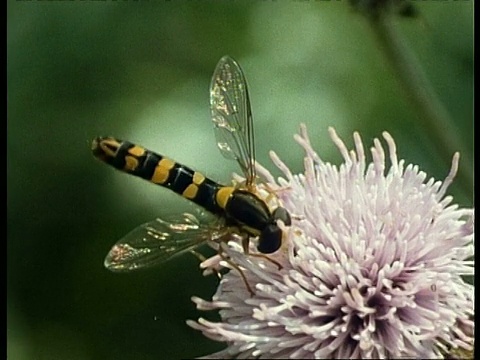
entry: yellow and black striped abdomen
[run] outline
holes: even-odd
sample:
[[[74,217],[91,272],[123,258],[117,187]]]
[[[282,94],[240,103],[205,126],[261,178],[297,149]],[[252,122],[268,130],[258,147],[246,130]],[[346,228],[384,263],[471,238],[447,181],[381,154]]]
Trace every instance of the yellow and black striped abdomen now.
[[[213,213],[223,213],[224,204],[217,205],[217,194],[219,190],[225,187],[207,178],[202,174],[163,156],[127,141],[123,141],[110,137],[97,137],[92,144],[92,151],[95,156],[106,163],[124,172],[137,176],[154,183],[168,188],[203,207]]]

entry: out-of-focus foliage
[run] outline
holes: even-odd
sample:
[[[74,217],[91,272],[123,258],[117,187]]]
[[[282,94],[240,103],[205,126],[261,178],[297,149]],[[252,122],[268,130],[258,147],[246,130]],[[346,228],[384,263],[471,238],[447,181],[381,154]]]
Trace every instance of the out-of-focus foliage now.
[[[195,258],[187,255],[157,269],[126,275],[112,274],[103,268],[103,258],[114,242],[137,225],[159,216],[193,209],[188,203],[169,191],[116,172],[92,158],[89,141],[97,135],[110,135],[132,140],[202,171],[218,181],[227,182],[236,164],[223,159],[216,148],[209,117],[208,86],[215,64],[226,53],[240,61],[249,82],[256,129],[257,159],[273,171],[267,152],[273,148],[295,172],[302,170],[302,154],[292,137],[300,122],[305,122],[321,158],[334,162],[340,161],[325,131],[332,124],[351,146],[351,133],[358,129],[368,145],[386,129],[395,137],[399,154],[409,162],[417,163],[430,175],[440,180],[447,174],[449,161],[433,151],[432,141],[405,99],[374,41],[366,21],[342,1],[77,1],[9,1],[7,36],[8,115],[7,132],[7,209],[7,341],[9,359],[171,359],[197,356],[221,348],[187,327],[184,320],[200,316],[189,299],[192,294],[207,297],[215,291],[216,278],[202,278]],[[448,109],[470,157],[473,152],[473,1],[425,1],[414,2],[420,17],[396,20],[419,58],[439,96]],[[470,195],[457,183],[449,191],[462,206],[472,206]]]

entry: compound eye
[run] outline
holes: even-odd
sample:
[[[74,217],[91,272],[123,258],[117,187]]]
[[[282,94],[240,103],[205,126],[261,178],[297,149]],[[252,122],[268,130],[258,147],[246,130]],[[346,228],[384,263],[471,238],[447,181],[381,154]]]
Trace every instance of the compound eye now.
[[[259,236],[258,244],[257,248],[259,252],[266,254],[272,253],[276,251],[280,248],[282,241],[282,231],[277,225],[271,224],[266,226]]]
[[[281,207],[278,207],[273,211],[272,216],[276,223],[276,220],[281,220],[286,226],[290,226],[291,224],[291,218],[289,213],[285,208]]]

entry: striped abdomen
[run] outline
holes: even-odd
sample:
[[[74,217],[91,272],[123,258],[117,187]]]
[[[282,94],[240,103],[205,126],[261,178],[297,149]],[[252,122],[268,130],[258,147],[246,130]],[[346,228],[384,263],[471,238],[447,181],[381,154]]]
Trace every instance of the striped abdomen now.
[[[166,187],[203,207],[213,213],[223,213],[224,204],[218,204],[218,200],[222,201],[217,196],[224,192],[230,194],[230,187],[225,187],[207,178],[202,174],[163,156],[127,141],[123,141],[110,137],[97,137],[92,144],[92,151],[95,156],[106,163],[122,171],[142,178],[159,185]]]

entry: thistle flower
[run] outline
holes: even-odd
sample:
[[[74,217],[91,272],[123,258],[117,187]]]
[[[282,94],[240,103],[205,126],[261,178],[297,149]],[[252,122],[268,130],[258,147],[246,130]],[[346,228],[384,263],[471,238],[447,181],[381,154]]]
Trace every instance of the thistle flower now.
[[[241,268],[249,284],[256,292],[251,296],[237,271],[230,271],[222,279],[211,302],[192,297],[199,310],[219,310],[221,322],[213,322],[200,318],[197,322],[189,320],[188,324],[213,340],[226,342],[227,348],[204,358],[441,358],[450,352],[458,351],[469,352],[473,350],[473,286],[463,281],[462,275],[473,275],[473,261],[466,260],[473,255],[473,209],[461,209],[451,204],[452,196],[444,196],[458,169],[459,153],[454,155],[450,172],[443,182],[431,180],[415,165],[404,165],[404,160],[398,160],[394,139],[386,132],[382,133],[388,147],[391,165],[387,172],[384,149],[377,138],[371,151],[373,161],[367,165],[363,144],[358,133],[354,133],[355,151],[349,151],[333,129],[329,128],[330,136],[344,158],[344,163],[338,167],[322,160],[311,147],[306,131],[303,125],[300,134],[294,137],[306,152],[304,174],[293,175],[285,164],[272,152],[272,160],[286,176],[276,181],[264,168],[259,168],[268,188],[274,190],[283,205],[295,217],[292,226],[285,229],[284,247],[271,257],[283,266],[280,270],[273,263],[261,258],[246,256],[236,241],[223,248],[233,262]],[[201,264],[208,269],[230,265],[216,256]]]

